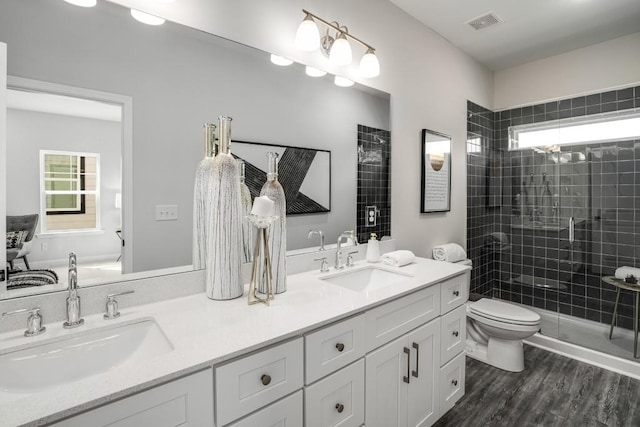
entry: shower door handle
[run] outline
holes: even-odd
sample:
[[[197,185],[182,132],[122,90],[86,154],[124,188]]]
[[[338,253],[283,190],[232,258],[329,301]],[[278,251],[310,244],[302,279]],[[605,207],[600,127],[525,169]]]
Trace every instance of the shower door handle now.
[[[573,243],[575,239],[575,219],[574,217],[570,217],[569,222],[569,243]]]

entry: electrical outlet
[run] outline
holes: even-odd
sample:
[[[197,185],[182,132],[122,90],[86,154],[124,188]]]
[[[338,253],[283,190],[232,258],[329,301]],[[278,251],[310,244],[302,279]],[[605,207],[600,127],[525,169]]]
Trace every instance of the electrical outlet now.
[[[377,225],[377,222],[378,210],[376,206],[366,206],[366,227],[372,227]]]
[[[156,221],[172,221],[178,219],[178,205],[156,205]]]

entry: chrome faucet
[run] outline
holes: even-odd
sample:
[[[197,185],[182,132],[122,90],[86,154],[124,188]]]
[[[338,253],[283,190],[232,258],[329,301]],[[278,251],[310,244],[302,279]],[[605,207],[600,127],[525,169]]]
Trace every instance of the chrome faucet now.
[[[81,318],[80,298],[77,293],[78,286],[77,283],[77,262],[75,253],[71,252],[69,255],[69,262],[68,279],[69,295],[66,300],[67,321],[63,323],[63,328],[72,328],[80,326],[84,323],[84,319]]]
[[[308,239],[311,239],[313,235],[319,235],[320,239],[320,246],[319,251],[325,251],[324,242],[324,235],[322,231],[320,230],[310,230],[308,234]]]
[[[342,252],[342,243],[343,239],[352,239],[355,245],[357,245],[357,241],[355,236],[355,232],[353,230],[349,231],[345,231],[338,237],[337,242],[337,246],[335,260],[335,269],[344,269],[344,263],[342,257],[343,253]]]

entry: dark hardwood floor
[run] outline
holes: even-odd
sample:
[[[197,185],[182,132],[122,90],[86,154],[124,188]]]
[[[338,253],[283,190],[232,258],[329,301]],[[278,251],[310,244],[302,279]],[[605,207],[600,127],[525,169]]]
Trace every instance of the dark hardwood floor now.
[[[510,426],[518,427],[533,426],[574,426],[578,427],[597,426],[640,426],[640,381],[603,369],[530,346],[525,346],[525,371],[518,373],[506,372],[469,358],[466,362],[466,395],[434,426],[438,427],[453,426]]]

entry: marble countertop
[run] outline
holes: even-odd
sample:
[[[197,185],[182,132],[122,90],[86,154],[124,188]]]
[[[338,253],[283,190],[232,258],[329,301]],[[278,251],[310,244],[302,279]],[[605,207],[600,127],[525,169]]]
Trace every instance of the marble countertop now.
[[[374,264],[381,268],[408,274],[407,280],[371,292],[355,292],[319,279],[337,273],[332,269],[330,273],[308,272],[288,276],[288,291],[278,295],[269,307],[262,304],[248,306],[246,298],[247,290],[242,298],[228,301],[210,301],[204,293],[145,305],[121,309],[121,318],[106,322],[100,314],[85,317],[85,325],[78,329],[70,330],[63,329],[61,322],[46,324],[47,332],[37,337],[25,338],[22,329],[0,334],[0,354],[22,347],[27,347],[97,328],[131,322],[143,318],[154,318],[174,347],[173,351],[146,360],[144,364],[124,364],[113,368],[109,371],[43,391],[26,395],[0,394],[0,426],[43,425],[168,381],[203,369],[280,341],[301,335],[309,331],[469,270],[467,266],[418,258],[415,263],[400,268]],[[351,270],[361,269],[371,265],[359,260]]]

